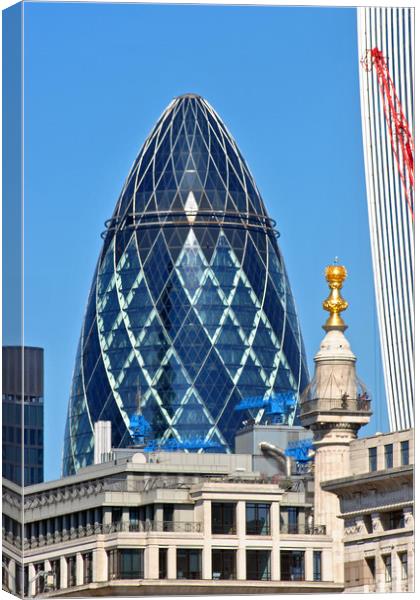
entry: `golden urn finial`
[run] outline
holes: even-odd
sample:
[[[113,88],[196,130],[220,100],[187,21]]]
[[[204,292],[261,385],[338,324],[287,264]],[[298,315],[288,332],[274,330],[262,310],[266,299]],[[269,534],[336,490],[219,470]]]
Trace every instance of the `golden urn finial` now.
[[[323,303],[323,308],[331,314],[322,328],[326,331],[335,330],[345,331],[347,327],[340,314],[342,311],[346,310],[348,306],[348,302],[342,298],[340,293],[343,283],[347,276],[347,271],[345,267],[338,264],[338,259],[336,258],[333,265],[327,266],[325,270],[325,276],[331,290],[328,298]]]

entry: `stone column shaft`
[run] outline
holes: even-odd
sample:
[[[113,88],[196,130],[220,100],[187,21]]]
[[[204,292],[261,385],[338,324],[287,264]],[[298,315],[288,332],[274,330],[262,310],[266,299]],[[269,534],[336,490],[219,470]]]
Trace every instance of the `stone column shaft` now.
[[[168,562],[167,567],[168,575],[168,579],[176,579],[177,577],[177,558],[176,547],[174,546],[169,546],[168,549],[167,560]]]

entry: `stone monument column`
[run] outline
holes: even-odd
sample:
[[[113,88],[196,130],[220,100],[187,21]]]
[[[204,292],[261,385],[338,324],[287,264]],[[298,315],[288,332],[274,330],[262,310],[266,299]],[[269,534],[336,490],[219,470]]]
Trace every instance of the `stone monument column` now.
[[[340,514],[339,498],[334,494],[323,490],[322,485],[326,481],[350,475],[350,442],[356,438],[360,427],[370,421],[370,402],[367,394],[356,374],[356,359],[344,334],[347,327],[340,314],[349,305],[341,296],[340,291],[347,274],[344,266],[335,264],[326,267],[325,276],[330,288],[330,294],[323,304],[323,308],[331,314],[323,327],[326,334],[315,357],[315,374],[311,383],[300,398],[301,422],[304,427],[312,430],[315,450],[314,467],[314,517],[315,525],[325,525],[327,534],[333,538],[333,563],[334,582],[344,583],[344,521],[336,516]]]

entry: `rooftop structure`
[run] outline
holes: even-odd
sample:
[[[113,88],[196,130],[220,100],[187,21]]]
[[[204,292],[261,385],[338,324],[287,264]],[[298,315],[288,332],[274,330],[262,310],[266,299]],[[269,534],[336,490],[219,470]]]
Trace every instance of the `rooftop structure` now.
[[[291,426],[296,420],[297,394],[307,386],[308,379],[305,355],[294,303],[275,228],[242,155],[223,122],[206,100],[191,93],[174,99],[157,122],[133,164],[111,218],[107,221],[103,247],[95,270],[77,353],[65,435],[63,474],[70,474],[93,462],[93,430],[95,421],[112,421],[112,446],[127,447],[134,443],[130,420],[139,407],[150,428],[151,448],[206,452],[232,452],[235,433],[243,421],[251,418],[257,423],[268,420],[268,407],[235,409],[244,398],[291,393],[293,398],[283,420]]]

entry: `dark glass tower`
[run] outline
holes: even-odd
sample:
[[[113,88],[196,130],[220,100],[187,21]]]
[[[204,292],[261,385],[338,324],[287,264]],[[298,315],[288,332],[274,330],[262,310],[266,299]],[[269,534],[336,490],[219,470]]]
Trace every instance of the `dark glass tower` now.
[[[98,420],[111,420],[113,447],[131,444],[129,422],[139,402],[155,438],[163,448],[178,444],[201,451],[231,451],[236,430],[245,418],[253,417],[259,423],[264,417],[264,410],[234,411],[241,399],[279,392],[302,391],[308,381],[305,355],[294,303],[273,222],[269,217],[251,174],[236,144],[218,115],[202,97],[188,94],[172,100],[147,139],[128,176],[111,219],[106,224],[103,246],[94,276],[78,347],[66,427],[63,472],[69,475],[93,460],[93,423]],[[288,423],[294,423],[295,409],[288,416]]]
[[[44,415],[43,398],[44,394],[43,373],[43,362],[44,352],[42,348],[15,346],[3,346],[2,351],[2,412],[3,446],[2,469],[3,476],[18,485],[22,485],[22,472],[24,476],[24,485],[32,485],[43,481],[44,450],[43,443]]]

